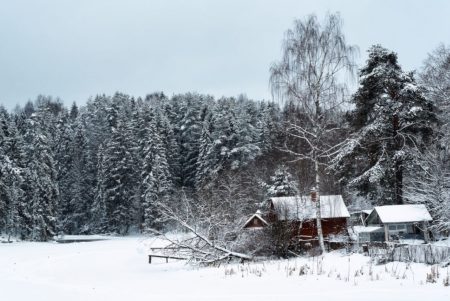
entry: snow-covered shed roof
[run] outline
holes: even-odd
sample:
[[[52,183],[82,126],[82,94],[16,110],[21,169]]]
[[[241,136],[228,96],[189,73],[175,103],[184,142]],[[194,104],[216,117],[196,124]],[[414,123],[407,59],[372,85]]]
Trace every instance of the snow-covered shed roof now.
[[[379,226],[354,226],[353,229],[355,233],[362,233],[379,232],[384,232],[384,228]]]
[[[261,213],[259,209],[258,211],[249,218],[244,224],[243,228],[248,228],[253,220],[253,219],[257,219],[260,220],[262,225],[268,225],[268,223],[261,215]]]
[[[429,221],[433,220],[424,204],[407,204],[405,205],[393,205],[379,206],[375,207],[371,215],[378,214],[379,219],[383,223],[399,223],[425,221]]]
[[[372,209],[368,209],[366,210],[362,210],[360,211],[368,215],[374,210]]]
[[[362,209],[357,210],[353,210],[349,209],[350,214],[353,215],[359,215],[363,213],[367,215],[369,215],[372,211],[374,209],[368,209],[360,210]]]
[[[274,197],[269,200],[270,201],[280,220],[307,220],[316,218],[316,204],[312,202],[309,196],[296,196],[292,197]],[[321,215],[322,218],[346,218],[350,217],[349,213],[341,195],[320,195]]]

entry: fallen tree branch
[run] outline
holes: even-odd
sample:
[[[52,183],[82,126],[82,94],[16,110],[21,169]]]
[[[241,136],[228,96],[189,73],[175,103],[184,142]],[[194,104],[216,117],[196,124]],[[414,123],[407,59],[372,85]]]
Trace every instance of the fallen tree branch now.
[[[161,249],[166,255],[187,257],[189,261],[205,264],[213,264],[222,262],[231,258],[236,258],[242,260],[251,260],[252,256],[242,253],[233,251],[227,248],[225,242],[209,239],[206,234],[201,232],[202,227],[196,227],[192,225],[184,219],[166,204],[160,203],[158,205],[161,213],[165,219],[175,222],[176,224],[189,233],[190,237],[181,239],[171,238],[157,230],[152,230],[153,233],[161,235],[161,236],[170,243],[166,247]]]

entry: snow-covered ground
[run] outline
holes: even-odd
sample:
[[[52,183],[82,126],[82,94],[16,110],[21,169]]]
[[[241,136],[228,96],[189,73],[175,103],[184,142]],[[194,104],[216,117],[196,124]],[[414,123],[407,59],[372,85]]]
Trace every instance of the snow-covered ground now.
[[[336,300],[450,300],[450,287],[443,286],[443,279],[448,276],[449,270],[445,268],[438,268],[439,276],[436,283],[426,283],[426,274],[431,272],[432,267],[420,264],[391,263],[386,265],[372,265],[367,257],[357,254],[349,257],[338,252],[328,254],[323,258],[307,258],[244,264],[223,265],[219,267],[203,268],[188,266],[184,263],[174,261],[166,264],[164,260],[153,259],[154,264],[147,264],[148,245],[156,242],[137,237],[127,237],[98,241],[66,244],[25,242],[5,244],[0,244],[0,300],[66,301],[71,300],[223,300],[281,300],[289,298],[295,299]]]

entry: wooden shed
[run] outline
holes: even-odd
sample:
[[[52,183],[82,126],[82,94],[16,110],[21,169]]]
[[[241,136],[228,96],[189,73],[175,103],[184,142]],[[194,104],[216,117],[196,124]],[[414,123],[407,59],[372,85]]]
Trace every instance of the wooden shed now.
[[[428,242],[429,238],[428,223],[433,220],[424,204],[406,204],[404,205],[393,205],[379,206],[375,207],[366,220],[367,222],[367,226],[375,226],[382,227],[384,231],[384,240],[388,241],[401,238],[406,239],[410,238],[414,239],[421,238]]]
[[[268,224],[268,222],[263,218],[260,210],[259,210],[249,218],[245,223],[243,227],[245,229],[261,229],[267,226]]]

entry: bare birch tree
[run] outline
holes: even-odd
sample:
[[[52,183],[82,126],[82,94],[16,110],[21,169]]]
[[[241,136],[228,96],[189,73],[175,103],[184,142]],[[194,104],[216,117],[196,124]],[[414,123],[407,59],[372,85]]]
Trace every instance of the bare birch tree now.
[[[442,44],[430,53],[425,61],[421,71],[419,74],[419,81],[426,89],[426,95],[435,105],[440,123],[440,131],[443,135],[440,143],[447,153],[450,154],[449,144],[450,145],[449,123],[450,119],[450,46],[446,46]]]
[[[441,233],[448,234],[450,231],[450,168],[448,164],[449,159],[447,154],[440,149],[433,147],[424,154],[418,154],[417,156],[421,160],[417,160],[416,167],[414,174],[409,176],[405,184],[405,197],[410,203],[425,204],[433,218],[430,229],[436,233]]]
[[[450,46],[446,46],[442,44],[430,53],[425,61],[419,76],[420,83],[426,87],[427,96],[435,103],[436,107],[440,110],[439,113],[444,115],[442,119],[445,120],[449,120],[450,114]]]
[[[340,130],[333,119],[336,110],[340,108],[347,95],[346,78],[354,78],[355,72],[354,56],[359,52],[356,46],[348,45],[342,31],[342,21],[339,14],[331,14],[326,17],[324,22],[320,23],[315,15],[311,15],[304,20],[295,20],[293,28],[288,30],[285,35],[282,48],[283,55],[280,61],[273,64],[270,70],[270,83],[273,97],[283,102],[295,105],[304,113],[305,120],[293,122],[288,126],[289,134],[293,139],[299,139],[306,144],[306,151],[301,151],[287,147],[285,150],[292,154],[299,160],[306,160],[314,164],[314,188],[318,193],[316,205],[317,227],[320,249],[325,252],[321,221],[320,204],[320,172],[321,166],[326,165],[338,146],[330,142],[330,137]]]

